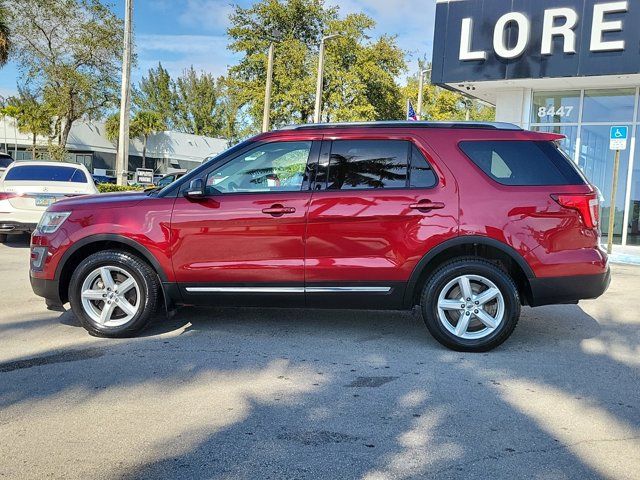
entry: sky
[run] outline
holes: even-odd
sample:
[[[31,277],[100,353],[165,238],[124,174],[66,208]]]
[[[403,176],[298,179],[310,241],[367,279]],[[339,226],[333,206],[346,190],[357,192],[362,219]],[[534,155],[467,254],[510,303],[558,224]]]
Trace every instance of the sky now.
[[[178,76],[187,68],[192,65],[198,70],[209,72],[217,76],[225,73],[228,66],[234,64],[238,57],[226,49],[228,41],[226,34],[229,14],[232,10],[232,2],[247,6],[255,2],[248,0],[134,0],[134,32],[138,63],[132,74],[133,81],[137,82],[149,69],[161,62],[173,76]],[[326,0],[326,5],[339,5],[341,13],[365,12],[377,21],[375,35],[388,34],[396,35],[399,46],[408,52],[407,62],[410,69],[417,69],[417,59],[426,56],[431,58],[435,11],[435,0]],[[8,96],[16,93],[16,80],[19,73],[15,64],[9,64],[0,70],[0,96]],[[124,11],[124,0],[115,0],[114,10],[121,17]]]

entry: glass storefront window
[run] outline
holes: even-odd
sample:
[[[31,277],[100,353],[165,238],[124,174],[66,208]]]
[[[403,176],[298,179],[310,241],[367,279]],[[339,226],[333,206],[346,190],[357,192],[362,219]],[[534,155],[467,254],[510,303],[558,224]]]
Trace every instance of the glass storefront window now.
[[[631,193],[629,209],[627,245],[640,245],[640,151],[637,144],[636,149],[635,158],[631,180]],[[640,135],[640,127],[638,127],[636,135]]]
[[[533,98],[532,123],[577,123],[579,120],[580,96],[580,91],[566,91],[562,92],[535,92]]]
[[[559,143],[561,148],[569,158],[573,160],[575,157],[577,137],[578,127],[576,126],[535,126],[531,129],[541,132],[561,134],[567,137]]]
[[[586,90],[584,96],[583,116],[582,121],[602,123],[611,122],[633,122],[635,102],[635,89],[611,89],[609,90]]]
[[[581,141],[579,160],[579,166],[591,183],[597,186],[602,194],[601,203],[601,228],[604,240],[608,234],[609,218],[611,210],[611,192],[613,180],[614,152],[609,150],[610,126],[582,126]],[[615,218],[614,229],[614,240],[616,244],[621,244],[625,205],[625,197],[629,157],[629,150],[621,152],[618,189],[616,196],[616,203],[614,211]]]

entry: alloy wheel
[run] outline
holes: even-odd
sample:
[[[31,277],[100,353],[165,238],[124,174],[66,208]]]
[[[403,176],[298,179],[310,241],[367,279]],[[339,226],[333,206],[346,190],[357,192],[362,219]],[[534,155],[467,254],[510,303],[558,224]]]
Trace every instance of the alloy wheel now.
[[[475,340],[484,338],[492,334],[502,323],[505,313],[505,302],[503,294],[493,282],[483,276],[475,275],[461,275],[450,281],[440,292],[437,305],[439,319],[444,328],[457,337],[469,340]]]
[[[132,275],[120,267],[110,266],[102,266],[92,271],[83,282],[80,295],[83,309],[90,318],[99,325],[107,327],[118,327],[126,324],[132,320],[141,308],[141,296],[140,287]]]

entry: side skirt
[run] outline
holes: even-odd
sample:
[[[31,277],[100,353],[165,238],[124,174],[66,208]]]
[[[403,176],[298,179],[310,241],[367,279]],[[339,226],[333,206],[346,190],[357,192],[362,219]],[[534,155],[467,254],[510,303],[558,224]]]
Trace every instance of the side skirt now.
[[[402,308],[402,301],[406,284],[400,283],[387,282],[372,284],[343,284],[329,283],[302,285],[229,284],[180,284],[172,288],[165,284],[165,291],[171,291],[174,298],[179,292],[181,299],[173,298],[175,303],[191,305],[240,306],[263,307],[301,307],[335,309],[370,309],[374,310],[387,309],[396,310]]]

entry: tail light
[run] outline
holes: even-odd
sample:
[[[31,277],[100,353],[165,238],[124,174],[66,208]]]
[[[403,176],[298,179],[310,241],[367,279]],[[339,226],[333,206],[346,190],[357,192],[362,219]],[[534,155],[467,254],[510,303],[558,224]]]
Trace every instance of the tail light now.
[[[599,199],[597,193],[592,193],[588,194],[562,194],[552,195],[552,198],[563,207],[574,210],[579,212],[584,223],[587,228],[597,228],[599,225],[599,214],[600,210],[599,205]]]
[[[18,196],[18,194],[9,192],[0,192],[0,201],[7,200]]]

